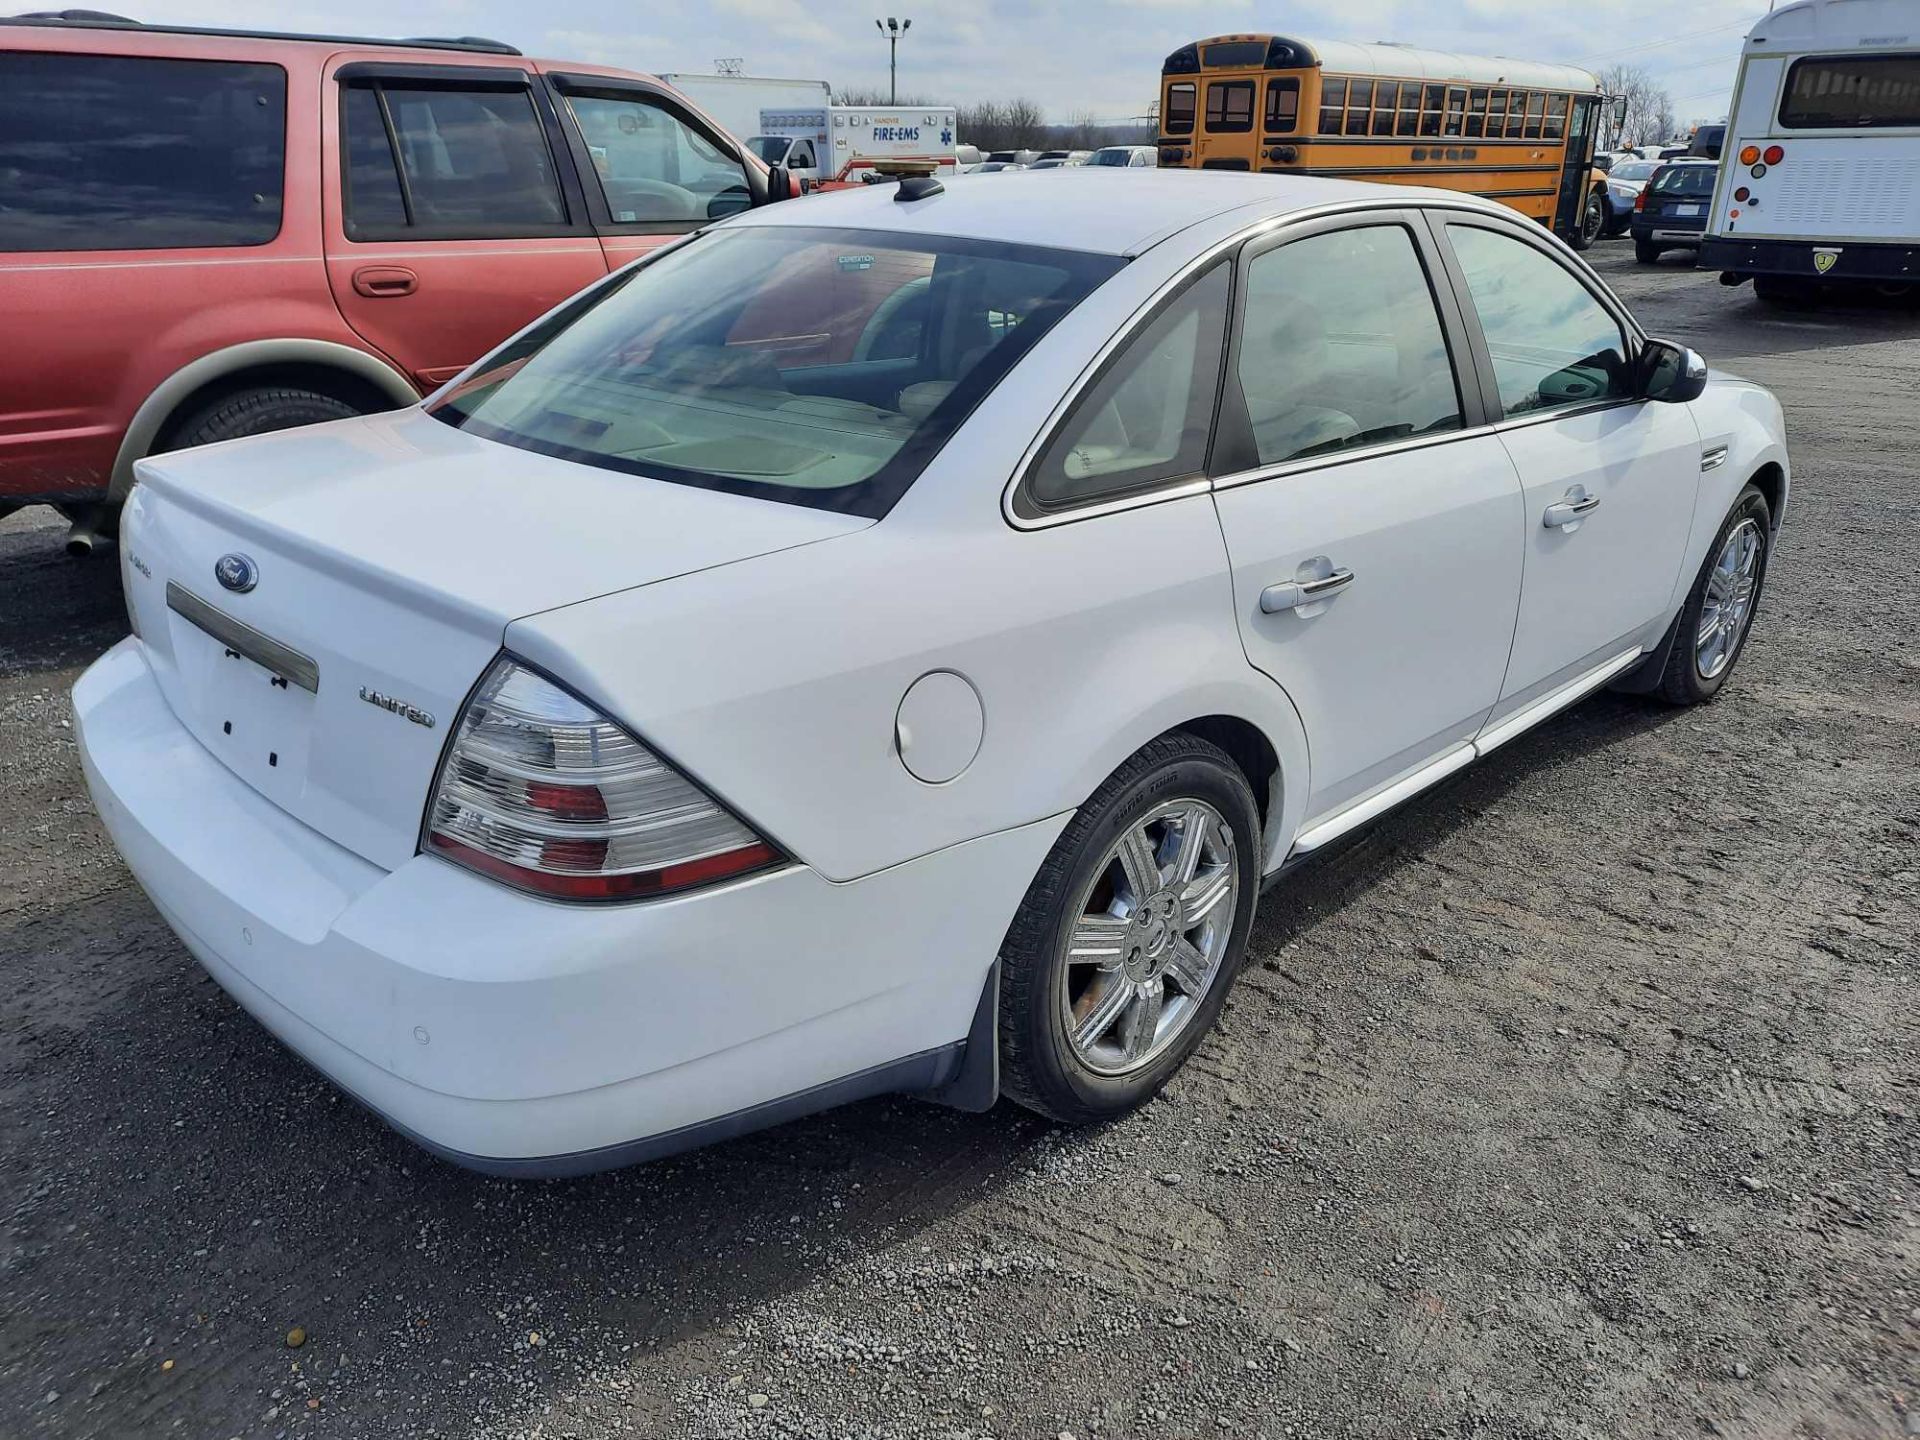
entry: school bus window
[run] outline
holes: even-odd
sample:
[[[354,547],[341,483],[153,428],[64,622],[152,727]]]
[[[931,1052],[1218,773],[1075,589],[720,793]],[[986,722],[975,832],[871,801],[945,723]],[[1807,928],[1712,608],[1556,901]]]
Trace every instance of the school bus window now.
[[[1207,88],[1206,111],[1206,129],[1210,132],[1245,132],[1252,128],[1254,81],[1210,82]]]
[[[1484,88],[1475,88],[1470,91],[1465,133],[1469,137],[1479,137],[1483,135],[1487,111],[1489,91]]]
[[[1524,138],[1536,139],[1541,137],[1545,97],[1542,92],[1529,92],[1527,99],[1527,105],[1524,134]]]
[[[1525,92],[1513,92],[1510,98],[1506,135],[1509,138],[1521,138],[1524,126]]]
[[[1397,134],[1401,136],[1416,136],[1419,132],[1419,120],[1420,86],[1413,84],[1402,84],[1400,92]]]
[[[1568,102],[1568,97],[1564,95],[1553,95],[1548,98],[1544,134],[1544,138],[1557,141],[1564,139],[1565,133]]]
[[[1443,130],[1445,136],[1454,137],[1461,135],[1463,124],[1463,115],[1466,99],[1466,91],[1464,87],[1448,87],[1446,93],[1446,110]]]
[[[1321,87],[1321,107],[1318,128],[1321,134],[1338,135],[1342,132],[1342,114],[1345,102],[1346,84],[1345,79],[1323,79]]]
[[[1190,82],[1169,86],[1165,129],[1171,134],[1189,134],[1193,132],[1196,104],[1196,86]]]
[[[1299,80],[1289,77],[1270,80],[1267,85],[1265,105],[1265,131],[1271,134],[1291,134],[1297,126],[1299,96]]]
[[[1508,95],[1505,90],[1495,90],[1491,92],[1485,135],[1490,138],[1498,138],[1503,135],[1506,122]]]
[[[1421,120],[1419,133],[1423,136],[1438,136],[1441,130],[1444,87],[1437,85],[1426,85],[1424,89]]]
[[[1349,80],[1345,134],[1350,135],[1364,135],[1368,133],[1373,84],[1371,80]]]
[[[1372,133],[1378,136],[1392,135],[1395,109],[1399,88],[1395,82],[1383,81],[1378,83],[1373,116]]]

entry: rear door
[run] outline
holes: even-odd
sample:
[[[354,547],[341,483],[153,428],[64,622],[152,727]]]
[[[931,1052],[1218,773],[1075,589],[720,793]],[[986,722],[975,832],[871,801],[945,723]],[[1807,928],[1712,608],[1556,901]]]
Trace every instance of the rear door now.
[[[1525,489],[1525,583],[1497,719],[1643,644],[1651,646],[1672,609],[1701,473],[1701,437],[1688,407],[1640,399],[1633,372],[1640,341],[1619,313],[1535,227],[1477,215],[1436,211],[1483,376],[1492,387],[1484,402],[1499,419],[1499,435]]]
[[[583,178],[587,210],[612,269],[675,238],[750,207],[765,194],[763,172],[746,161],[741,145],[668,89],[625,79],[552,71],[545,78],[577,171]]]
[[[1522,506],[1519,482],[1498,437],[1486,428],[1454,301],[1429,233],[1410,212],[1370,212],[1249,245],[1240,265],[1239,309],[1216,453],[1215,498],[1231,561],[1233,598],[1246,654],[1286,690],[1301,716],[1311,753],[1308,829],[1419,772],[1471,759],[1470,741],[1500,694],[1521,588]]]
[[[328,128],[326,262],[334,302],[357,333],[396,362],[424,390],[437,386],[539,315],[606,272],[606,258],[589,222],[583,194],[545,87],[518,68],[351,61],[333,70],[333,114]]]

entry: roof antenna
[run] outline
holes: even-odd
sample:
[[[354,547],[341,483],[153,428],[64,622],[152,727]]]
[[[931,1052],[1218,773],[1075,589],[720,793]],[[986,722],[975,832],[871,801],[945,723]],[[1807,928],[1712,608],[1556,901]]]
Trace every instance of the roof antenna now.
[[[937,162],[930,160],[906,159],[876,161],[874,168],[876,175],[900,181],[894,199],[898,202],[914,202],[944,193],[944,186],[936,176]]]

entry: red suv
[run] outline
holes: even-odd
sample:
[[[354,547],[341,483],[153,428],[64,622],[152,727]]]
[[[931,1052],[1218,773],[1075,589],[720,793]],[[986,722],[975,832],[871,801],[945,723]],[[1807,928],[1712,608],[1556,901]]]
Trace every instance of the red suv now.
[[[611,268],[713,219],[790,193],[785,173],[768,169],[678,93],[654,79],[610,68],[526,59],[509,46],[480,39],[388,41],[152,27],[87,11],[0,20],[0,309],[9,343],[0,348],[0,516],[29,503],[50,502],[75,522],[69,549],[85,551],[131,485],[133,461],[149,453],[413,403],[516,330]]]

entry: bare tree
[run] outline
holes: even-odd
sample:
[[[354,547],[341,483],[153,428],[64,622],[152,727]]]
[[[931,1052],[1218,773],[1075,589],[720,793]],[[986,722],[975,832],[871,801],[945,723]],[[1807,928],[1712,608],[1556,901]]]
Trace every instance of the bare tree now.
[[[1614,141],[1619,146],[1656,143],[1671,138],[1676,124],[1671,96],[1643,67],[1617,62],[1599,73],[1601,90],[1617,105],[1624,100],[1624,112]]]

